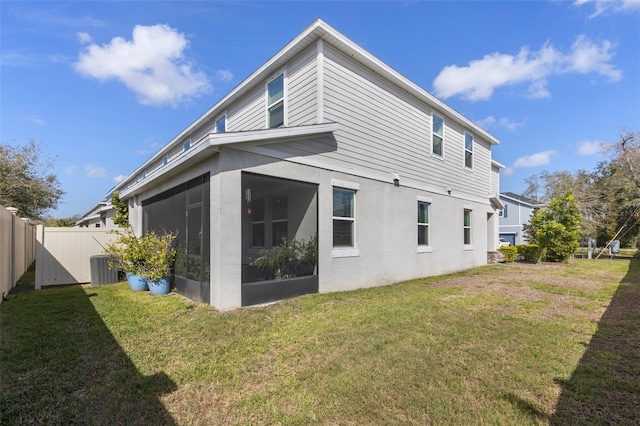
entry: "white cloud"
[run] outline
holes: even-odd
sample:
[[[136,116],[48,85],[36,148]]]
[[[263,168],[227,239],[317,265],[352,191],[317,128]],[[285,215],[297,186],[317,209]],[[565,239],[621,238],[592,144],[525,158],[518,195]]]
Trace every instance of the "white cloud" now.
[[[223,82],[228,82],[232,81],[234,76],[232,72],[228,70],[217,70],[216,73],[217,80]]]
[[[121,174],[114,177],[113,176],[113,180],[115,183],[119,183],[123,181],[128,176]]]
[[[601,15],[622,12],[631,12],[635,10],[640,10],[640,1],[636,0],[574,0],[574,6],[581,6],[593,3],[595,11],[589,16],[590,19]]]
[[[514,168],[526,168],[543,166],[549,164],[552,156],[556,155],[558,152],[554,150],[548,150],[526,156],[521,157],[516,160],[513,165]]]
[[[500,173],[504,176],[511,176],[515,173],[515,169],[512,167],[505,167],[505,169]]]
[[[587,156],[600,153],[602,152],[602,141],[583,141],[578,144],[578,154],[583,156]]]
[[[133,28],[133,35],[130,41],[117,36],[108,44],[101,46],[92,43],[81,53],[75,67],[76,71],[86,76],[95,78],[101,81],[119,80],[138,95],[139,102],[145,105],[158,105],[169,104],[174,105],[209,92],[211,87],[206,75],[194,69],[191,62],[184,56],[188,43],[185,35],[166,25],[142,26],[138,25]]]
[[[76,35],[78,36],[78,41],[82,44],[87,44],[92,42],[93,41],[92,36],[85,32],[80,32]]]
[[[65,168],[64,173],[68,175],[71,175],[75,173],[78,168],[78,166],[77,165],[73,165]]]
[[[524,126],[524,122],[515,122],[503,117],[504,118],[497,119],[493,116],[489,116],[485,118],[477,121],[475,123],[484,128],[499,127],[503,127],[511,131],[515,131],[518,128]]]
[[[86,173],[86,177],[93,178],[97,178],[104,177],[107,175],[106,170],[102,167],[91,164],[86,164],[88,165],[85,165],[84,169]]]
[[[18,118],[23,121],[29,122],[38,125],[43,125],[46,123],[39,116],[35,115],[22,115],[18,117]]]
[[[453,65],[445,67],[434,80],[433,85],[435,94],[446,99],[453,96],[460,96],[471,101],[488,100],[498,87],[527,83],[529,96],[535,98],[551,96],[546,86],[548,78],[555,75],[571,73],[589,74],[594,73],[605,76],[611,81],[619,81],[622,77],[622,72],[609,62],[614,56],[614,45],[606,39],[600,43],[594,43],[585,36],[581,35],[576,38],[569,53],[563,53],[547,42],[539,51],[532,51],[524,45],[516,55],[505,54],[496,52],[486,55],[481,59],[471,61],[468,66],[460,67]]]

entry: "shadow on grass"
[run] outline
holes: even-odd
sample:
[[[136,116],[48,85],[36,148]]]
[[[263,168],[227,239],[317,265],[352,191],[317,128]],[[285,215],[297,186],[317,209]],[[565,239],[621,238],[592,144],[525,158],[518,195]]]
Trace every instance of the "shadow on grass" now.
[[[0,424],[175,424],[172,418],[158,397],[176,389],[176,385],[161,371],[149,376],[141,375],[95,310],[89,297],[106,297],[90,289],[86,293],[80,285],[53,287],[40,291],[25,291],[17,287],[17,294],[0,305],[0,318],[2,325],[0,342]]]
[[[551,424],[640,424],[640,261],[632,260],[628,271],[618,288],[600,321],[598,327],[576,369],[568,381],[558,381],[562,388],[560,396],[555,408],[555,413],[550,419]]]

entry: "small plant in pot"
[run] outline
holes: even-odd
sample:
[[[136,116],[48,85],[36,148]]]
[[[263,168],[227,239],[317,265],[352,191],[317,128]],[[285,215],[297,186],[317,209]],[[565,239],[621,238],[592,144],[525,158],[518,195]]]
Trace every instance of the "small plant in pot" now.
[[[152,231],[138,238],[138,246],[141,250],[141,252],[146,253],[146,257],[142,263],[140,269],[141,274],[146,277],[149,288],[152,294],[167,294],[170,289],[170,278],[171,268],[176,256],[176,250],[173,246],[175,235],[170,233],[158,234]]]

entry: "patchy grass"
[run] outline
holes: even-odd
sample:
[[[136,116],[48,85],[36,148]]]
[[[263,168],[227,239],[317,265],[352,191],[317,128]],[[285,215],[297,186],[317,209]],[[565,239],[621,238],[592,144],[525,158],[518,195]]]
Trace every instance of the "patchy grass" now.
[[[459,424],[637,423],[640,397],[640,262],[628,260],[575,260],[568,264],[538,265],[515,264],[491,266],[444,277],[433,277],[380,288],[341,293],[309,295],[268,306],[221,313],[173,294],[163,297],[131,292],[125,283],[102,287],[70,286],[24,291],[0,305],[0,424],[82,423],[87,424]]]

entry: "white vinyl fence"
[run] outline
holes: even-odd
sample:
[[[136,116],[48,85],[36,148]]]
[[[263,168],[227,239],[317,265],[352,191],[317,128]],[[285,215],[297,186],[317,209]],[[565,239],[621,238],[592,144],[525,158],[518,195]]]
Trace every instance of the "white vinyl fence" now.
[[[109,233],[108,229],[81,228],[44,227],[38,224],[37,229],[36,266],[36,289],[40,289],[45,286],[91,282],[90,257],[96,255],[103,254],[103,247],[117,238],[117,234]]]
[[[18,279],[24,274],[35,258],[35,226],[29,224],[2,206],[0,206],[0,288],[1,293],[0,302],[9,291],[14,288]]]

